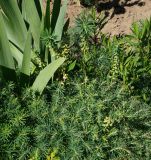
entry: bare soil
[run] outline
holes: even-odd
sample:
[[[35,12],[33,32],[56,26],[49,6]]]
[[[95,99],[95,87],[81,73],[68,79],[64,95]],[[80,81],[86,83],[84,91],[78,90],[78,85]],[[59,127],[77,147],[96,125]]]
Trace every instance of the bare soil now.
[[[137,3],[133,3],[137,1],[135,0],[131,0],[131,2],[129,2],[129,6],[125,6],[125,12],[120,14],[114,14],[113,18],[110,19],[103,29],[102,32],[111,34],[112,35],[127,34],[131,33],[131,29],[130,29],[133,22],[140,21],[138,20],[149,18],[151,17],[151,0],[144,0],[143,2],[144,4],[142,6]]]
[[[127,34],[131,33],[131,29],[130,29],[133,22],[140,21],[138,20],[149,18],[151,17],[151,0],[129,0],[129,2],[125,6],[121,8],[116,8],[112,7],[110,9],[104,10],[109,13],[109,20],[102,30],[103,33],[106,33],[110,35],[120,35]],[[70,19],[70,26],[73,26],[75,21],[75,19],[85,8],[78,3],[78,0],[70,0],[68,4],[68,10],[67,15]],[[104,9],[100,10],[103,11],[103,10]],[[120,9],[122,10],[120,11],[119,9]],[[43,0],[45,1],[47,0]],[[45,6],[45,3],[44,4]]]

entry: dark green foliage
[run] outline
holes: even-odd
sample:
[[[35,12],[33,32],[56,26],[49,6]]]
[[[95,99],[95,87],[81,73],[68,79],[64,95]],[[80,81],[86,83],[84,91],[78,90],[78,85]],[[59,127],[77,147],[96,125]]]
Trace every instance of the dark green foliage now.
[[[80,37],[80,38],[82,37],[88,40],[91,38],[89,37],[98,36],[100,30],[102,29],[106,22],[106,17],[103,13],[99,14],[97,13],[95,8],[91,8],[93,9],[83,11],[76,19],[75,24],[75,26],[74,31],[73,29],[75,35],[74,36],[78,34]]]
[[[62,99],[60,102],[57,99],[57,106],[59,103],[62,107],[55,107],[56,109],[53,114],[58,115],[59,112],[59,118],[57,121],[58,124],[61,124],[62,128],[58,127],[59,134],[62,133],[65,139],[61,139],[63,144],[65,140],[65,143],[62,148],[59,153],[64,157],[63,159],[121,159],[119,158],[138,159],[144,158],[148,159],[151,155],[150,149],[146,146],[150,146],[151,144],[150,138],[145,136],[149,134],[150,130],[150,107],[135,97],[131,97],[118,86],[115,85],[107,86],[107,84],[99,82],[91,82],[91,85],[79,85],[79,83],[76,83],[74,89],[67,91],[72,95],[70,96],[65,96],[63,101]],[[55,101],[57,97],[63,97],[62,91],[60,96],[56,95],[55,94],[54,99]],[[63,150],[66,154],[66,156],[63,155]],[[58,148],[62,147],[59,143]],[[70,88],[72,86],[67,86]],[[54,145],[57,143],[55,141]]]
[[[47,134],[46,130],[45,133],[40,132],[36,132],[36,128],[42,125],[42,124],[45,120],[46,117],[48,117],[48,112],[49,108],[44,106],[46,106],[46,105],[43,99],[39,99],[35,94],[33,94],[29,91],[24,92],[22,96],[20,97],[16,96],[14,92],[14,88],[12,84],[8,86],[7,87],[7,88],[2,89],[0,96],[0,109],[1,107],[0,114],[0,126],[1,124],[0,131],[0,157],[3,159],[8,159],[12,160],[21,159],[28,159],[34,157],[36,158],[36,153],[39,157],[39,153],[42,156],[36,159],[41,159],[42,157],[46,157],[46,153],[48,153],[48,147],[47,142],[43,142],[37,137],[39,136]],[[43,122],[40,121],[42,120]]]
[[[97,78],[96,77],[100,78],[104,77],[105,79],[108,72],[109,72],[110,66],[110,56],[108,53],[106,46],[107,37],[103,35],[100,31],[105,24],[106,23],[106,19],[104,15],[100,14],[100,15],[96,14],[96,12],[93,8],[92,10],[83,12],[78,18],[77,16],[75,27],[70,29],[69,33],[70,37],[69,41],[69,51],[67,55],[66,54],[67,58],[66,64],[67,72],[70,76],[70,73],[82,78],[88,78],[86,77],[93,78]]]
[[[87,7],[91,6],[95,4],[95,0],[80,0],[80,3],[86,7]]]
[[[75,81],[72,83],[66,83],[65,86],[60,84],[53,87],[53,89],[49,90],[51,97],[47,97],[47,101],[51,101],[50,103],[46,102],[44,98],[35,95],[28,91],[25,91],[23,95],[19,98],[16,97],[13,92],[13,87],[9,85],[8,87],[3,89],[0,96],[0,116],[1,127],[0,136],[0,156],[4,159],[27,159],[31,158],[36,159],[46,159],[45,157],[55,149],[58,151],[57,156],[61,159],[91,159],[101,160],[108,159],[142,159],[149,160],[151,157],[151,141],[150,137],[151,127],[151,107],[138,99],[137,97],[131,97],[120,85],[114,84],[110,85],[100,81],[93,81],[89,84],[81,84]]]

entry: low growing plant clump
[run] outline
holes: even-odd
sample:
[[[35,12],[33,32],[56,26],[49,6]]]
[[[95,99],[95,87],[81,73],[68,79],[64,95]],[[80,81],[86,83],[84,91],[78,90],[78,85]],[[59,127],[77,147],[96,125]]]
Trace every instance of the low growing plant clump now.
[[[55,156],[61,159],[105,159],[150,159],[151,155],[150,149],[151,147],[151,138],[150,140],[151,125],[150,121],[151,117],[151,106],[141,101],[138,97],[132,96],[121,88],[121,86],[116,84],[109,85],[105,82],[97,81],[93,81],[88,84],[79,84],[79,82],[74,81],[63,85],[59,84],[48,90],[51,93],[50,102],[48,103],[45,98],[37,96],[31,92],[27,91],[19,98],[12,94],[13,92],[13,86],[9,85],[2,90],[0,98],[1,103],[0,108],[1,108],[0,113],[1,126],[0,133],[0,155],[2,159],[45,159],[55,151]]]

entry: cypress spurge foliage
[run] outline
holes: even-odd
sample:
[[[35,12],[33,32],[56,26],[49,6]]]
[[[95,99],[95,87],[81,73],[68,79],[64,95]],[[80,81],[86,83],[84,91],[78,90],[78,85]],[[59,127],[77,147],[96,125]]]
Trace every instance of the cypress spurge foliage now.
[[[47,103],[45,98],[39,97],[33,93],[27,90],[19,99],[12,94],[13,92],[12,86],[5,87],[2,91],[0,97],[0,120],[1,124],[0,133],[0,156],[5,159],[45,159],[55,152],[55,156],[61,159],[117,159],[150,159],[151,154],[150,150],[151,146],[150,134],[151,130],[151,123],[150,125],[151,113],[150,105],[146,104],[137,97],[132,97],[122,88],[120,84],[115,84],[109,85],[105,82],[98,81],[94,81],[89,84],[81,84],[78,82],[74,81],[70,84],[67,83],[65,87],[61,84],[52,87],[50,91],[51,95],[51,102]]]

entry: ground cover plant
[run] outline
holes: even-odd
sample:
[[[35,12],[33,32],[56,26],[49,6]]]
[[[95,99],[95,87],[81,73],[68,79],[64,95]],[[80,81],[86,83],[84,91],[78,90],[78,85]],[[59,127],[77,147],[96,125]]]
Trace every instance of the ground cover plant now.
[[[131,96],[126,92],[121,90],[121,86],[116,84],[110,85],[100,81],[94,81],[89,84],[81,84],[75,81],[74,82],[66,85],[66,87],[59,84],[51,89],[51,102],[46,102],[45,98],[38,97],[26,90],[20,99],[13,94],[13,86],[9,85],[2,90],[0,100],[1,98],[1,114],[0,150],[1,150],[0,154],[3,159],[45,159],[49,157],[56,157],[60,159],[124,159],[150,159],[151,155],[150,149],[151,145],[150,132],[151,132],[150,127],[151,111],[150,104],[147,104],[139,98],[135,96]]]
[[[74,28],[68,29],[68,20],[64,20],[61,13],[65,13],[66,3],[61,7],[61,1],[56,0],[53,7],[58,9],[52,12],[52,17],[50,17],[50,0],[47,1],[46,14],[42,13],[41,6],[41,1],[17,1],[13,4],[9,1],[0,0],[1,9],[0,12],[0,28],[4,30],[0,34],[0,91],[0,159],[5,160],[71,160],[93,160],[91,159],[100,160],[151,160],[151,88],[150,84],[151,80],[150,56],[151,52],[151,19],[138,22],[132,25],[132,34],[119,37],[110,37],[101,33],[101,28],[107,23],[104,15],[97,15],[94,9],[89,12],[82,13],[76,20]],[[11,30],[17,28],[9,28],[12,24],[16,25],[13,21],[14,19],[8,15],[14,13],[13,5],[16,7],[26,31],[21,34],[26,34],[23,41],[15,39],[16,31],[12,36]],[[29,16],[30,11],[26,8],[29,3],[34,7],[42,25],[42,31],[38,31],[39,39],[35,38],[36,29]],[[21,78],[23,73],[27,73],[30,80],[26,85],[22,85]],[[42,71],[42,74],[36,89],[32,85]],[[8,74],[8,70],[16,76],[18,81],[12,81]],[[45,72],[45,66],[54,71],[50,75],[50,70]],[[34,65],[36,69],[32,71],[28,67]],[[24,43],[23,48],[20,48],[20,42]],[[61,63],[57,62],[58,58],[62,59]],[[11,13],[6,9],[10,7]],[[23,38],[21,35],[16,38]],[[60,29],[55,29],[58,25]],[[60,22],[57,24],[58,18]],[[59,33],[59,37],[55,35]],[[37,57],[32,57],[31,54]],[[21,54],[22,59],[19,58]]]

